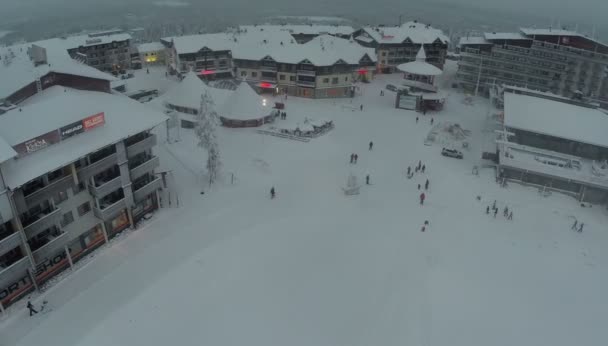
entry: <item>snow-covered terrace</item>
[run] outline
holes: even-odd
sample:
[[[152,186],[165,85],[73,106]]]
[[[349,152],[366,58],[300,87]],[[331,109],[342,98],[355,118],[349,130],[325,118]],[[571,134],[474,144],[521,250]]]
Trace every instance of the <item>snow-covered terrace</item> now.
[[[498,145],[501,147],[500,166],[511,167],[523,171],[528,171],[547,176],[576,182],[605,189],[608,189],[608,176],[599,176],[593,173],[592,164],[592,160],[582,158],[555,152],[512,143]],[[569,167],[562,167],[541,162],[537,159],[561,163],[562,162],[573,161],[578,162],[581,168]],[[505,150],[511,155],[508,156],[504,155]]]
[[[58,86],[53,86],[29,99],[20,107],[21,111],[15,109],[0,116],[0,135],[11,147],[25,141],[71,124],[92,115],[103,112],[105,116],[105,124],[99,127],[51,145],[28,155],[6,162],[2,168],[7,186],[13,189],[45,173],[55,170],[105,146],[113,144],[145,130],[153,128],[166,120],[166,116],[157,110],[148,107],[126,97],[121,97],[106,93],[77,90]]]

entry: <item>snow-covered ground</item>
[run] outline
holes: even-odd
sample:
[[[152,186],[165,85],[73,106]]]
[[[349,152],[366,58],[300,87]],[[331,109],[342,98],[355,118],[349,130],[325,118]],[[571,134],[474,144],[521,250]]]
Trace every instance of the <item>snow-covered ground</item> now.
[[[202,195],[200,174],[205,159],[190,131],[182,130],[180,142],[164,140],[164,129],[160,129],[157,153],[161,158],[161,170],[172,170],[172,206],[159,211],[146,225],[99,251],[93,260],[36,299],[47,299],[53,311],[30,318],[21,302],[0,325],[0,345],[238,345],[448,345],[452,346],[575,345],[602,345],[605,338],[605,293],[608,289],[606,213],[602,207],[582,208],[574,199],[559,194],[543,197],[534,189],[512,184],[505,188],[497,186],[491,169],[481,169],[478,177],[471,173],[489,136],[486,121],[489,108],[484,99],[475,99],[475,106],[465,105],[461,94],[445,89],[450,94],[444,112],[424,115],[394,108],[394,93],[378,94],[382,85],[395,82],[397,76],[381,76],[364,86],[364,95],[352,100],[309,100],[289,97],[286,101],[288,118],[327,118],[335,121],[336,129],[307,143],[261,135],[250,129],[220,129],[225,180]],[[469,151],[464,150],[464,161],[440,156],[441,146],[424,146],[432,116],[436,122],[451,121],[472,132]],[[342,190],[351,171],[363,182],[366,174],[370,174],[372,186],[363,186],[359,196],[346,197]],[[408,180],[403,172],[422,159],[427,171]],[[420,206],[418,184],[424,185],[427,178],[431,183],[424,206]],[[586,225],[582,234],[569,230],[575,218]],[[496,199],[500,211],[496,218],[484,212]],[[514,212],[512,222],[501,215],[505,205]],[[351,152],[359,155],[358,165],[348,164]],[[277,189],[277,199],[268,198],[271,185]],[[425,219],[431,223],[426,232],[420,232]],[[368,150],[368,142],[374,141],[373,151]]]

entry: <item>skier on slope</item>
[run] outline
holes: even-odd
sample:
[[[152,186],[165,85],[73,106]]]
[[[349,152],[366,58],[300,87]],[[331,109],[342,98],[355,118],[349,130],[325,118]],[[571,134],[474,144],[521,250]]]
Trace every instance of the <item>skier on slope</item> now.
[[[511,210],[508,217],[508,220],[512,220],[513,218],[513,211]]]
[[[498,211],[497,207],[495,210],[494,208],[494,217],[495,219]]]
[[[370,141],[369,144],[369,150],[370,152],[373,148],[373,142]]]
[[[576,219],[571,227],[572,230],[576,230],[577,228],[578,221]]]
[[[486,214],[489,214],[490,207],[488,205],[486,209]]]
[[[368,173],[366,176],[366,185],[370,185],[370,176]]]
[[[581,223],[579,227],[577,232],[580,233],[582,233],[584,225],[584,223]]]
[[[354,163],[357,164],[358,158],[358,154],[354,154]]]
[[[424,192],[420,194],[420,204],[423,205],[424,203],[425,197],[426,197]]]
[[[419,119],[418,115],[416,118],[416,123],[418,123]]]
[[[274,199],[276,194],[275,195],[275,190],[274,186],[273,186],[270,191],[271,197],[271,199]]]
[[[429,180],[427,179],[425,183],[425,190],[428,190],[429,186]]]
[[[409,176],[411,171],[411,167],[409,166],[408,165],[407,172],[408,177]]]
[[[421,170],[423,174],[425,171],[425,165],[422,165]]]

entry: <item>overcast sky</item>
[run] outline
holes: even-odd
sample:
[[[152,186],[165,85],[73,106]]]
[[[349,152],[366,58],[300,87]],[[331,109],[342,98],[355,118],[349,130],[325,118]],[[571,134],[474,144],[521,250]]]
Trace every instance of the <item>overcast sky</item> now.
[[[40,17],[68,17],[74,13],[83,13],[87,16],[94,16],[98,13],[124,15],[126,11],[138,14],[138,4],[149,11],[155,2],[187,2],[197,9],[209,9],[216,12],[225,13],[227,9],[240,13],[240,18],[249,14],[259,16],[271,13],[276,15],[279,10],[284,12],[280,14],[295,14],[299,11],[308,11],[307,15],[317,14],[321,15],[326,14],[338,15],[343,13],[364,21],[380,21],[379,16],[386,15],[386,24],[396,22],[396,13],[411,14],[423,13],[425,18],[430,18],[433,10],[446,12],[447,6],[437,5],[442,2],[456,8],[463,8],[462,12],[454,11],[453,17],[466,17],[464,8],[475,10],[488,9],[500,11],[502,16],[512,16],[515,22],[518,13],[530,15],[539,18],[538,26],[547,26],[551,23],[576,22],[581,27],[589,28],[593,26],[604,27],[608,26],[608,22],[605,18],[608,11],[608,0],[578,0],[574,1],[554,0],[430,0],[335,0],[185,0],[0,0],[0,29],[4,23],[12,23],[19,20],[30,20]],[[484,19],[491,25],[492,19],[489,14]],[[314,14],[315,8],[319,12]]]

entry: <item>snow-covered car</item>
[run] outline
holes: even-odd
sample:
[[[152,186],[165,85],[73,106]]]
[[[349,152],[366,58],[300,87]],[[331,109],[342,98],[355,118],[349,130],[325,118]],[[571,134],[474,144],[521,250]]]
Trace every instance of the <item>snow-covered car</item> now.
[[[398,92],[398,88],[395,85],[389,84],[387,84],[385,88],[390,91],[396,92],[397,90]]]
[[[462,152],[459,151],[454,149],[443,148],[441,152],[442,155],[448,157],[456,158],[459,159],[463,159],[463,155]]]

